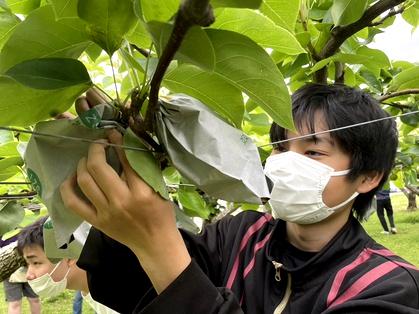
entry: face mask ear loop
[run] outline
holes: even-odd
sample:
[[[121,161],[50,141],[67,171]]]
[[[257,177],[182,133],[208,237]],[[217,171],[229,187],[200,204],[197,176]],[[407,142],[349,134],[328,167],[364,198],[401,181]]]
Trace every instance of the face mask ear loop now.
[[[58,267],[61,263],[63,261],[61,261],[57,263],[53,269],[53,270],[49,273],[51,276]]]
[[[56,269],[57,269],[60,264],[61,264],[62,260],[58,263],[57,264],[51,272],[50,274],[51,280],[55,282],[55,280],[51,277],[53,276],[51,276]],[[62,277],[64,278],[59,281],[61,281],[65,279],[66,279],[67,276],[70,271],[70,267],[68,265],[68,269],[64,277]]]
[[[346,169],[348,170],[335,171],[330,174],[330,176],[341,176],[349,174],[350,170],[351,169]]]

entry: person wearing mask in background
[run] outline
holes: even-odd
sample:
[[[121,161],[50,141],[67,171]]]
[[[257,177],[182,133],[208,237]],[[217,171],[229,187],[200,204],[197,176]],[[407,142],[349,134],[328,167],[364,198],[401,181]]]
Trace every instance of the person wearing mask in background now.
[[[377,205],[377,215],[381,224],[383,228],[382,234],[390,234],[388,233],[396,234],[397,232],[394,221],[392,204],[390,196],[390,190],[391,189],[388,188],[377,191],[376,195]],[[390,225],[390,230],[387,224],[384,211],[386,212],[388,220]]]
[[[87,283],[86,272],[78,267],[75,259],[64,258],[55,264],[50,261],[46,255],[44,249],[43,226],[48,217],[42,217],[32,224],[27,226],[19,233],[17,249],[27,263],[27,269],[26,278],[29,284],[36,293],[41,297],[53,297],[58,295],[66,289],[75,290],[80,290],[85,301],[99,314],[113,314],[118,313],[95,301],[90,295]]]
[[[127,313],[168,313],[173,314],[234,313],[406,313],[417,314],[419,310],[419,270],[414,266],[373,240],[364,230],[360,223],[369,207],[375,193],[385,182],[393,166],[398,142],[396,123],[371,96],[359,90],[342,85],[307,84],[294,93],[292,98],[293,114],[296,130],[292,131],[273,124],[270,133],[274,147],[272,155],[266,160],[265,173],[273,184],[269,203],[274,217],[266,213],[247,210],[235,216],[227,216],[213,224],[207,224],[199,235],[177,229],[173,204],[163,198],[141,179],[130,165],[122,148],[115,147],[124,171],[121,177],[106,161],[106,142],[92,143],[86,157],[80,160],[75,174],[61,184],[61,193],[65,206],[93,225],[76,264],[87,271],[90,292],[95,299],[120,312]],[[115,129],[108,135],[110,143],[122,145],[122,136]],[[79,187],[86,198],[79,196]]]

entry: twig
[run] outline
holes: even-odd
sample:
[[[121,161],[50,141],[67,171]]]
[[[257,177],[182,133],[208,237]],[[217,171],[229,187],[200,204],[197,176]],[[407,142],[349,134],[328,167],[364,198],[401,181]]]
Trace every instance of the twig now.
[[[150,56],[150,52],[147,50],[143,48],[139,47],[136,45],[132,43],[130,43],[130,47],[137,51],[142,55],[147,58]]]
[[[37,195],[37,192],[35,191],[29,191],[31,192],[16,194],[7,194],[0,195],[0,200],[9,200],[16,199],[31,198]]]
[[[154,113],[159,109],[158,97],[160,85],[166,71],[177,50],[178,50],[186,34],[191,27],[195,25],[204,26],[208,26],[214,22],[214,17],[213,12],[208,0],[185,0],[181,5],[177,13],[172,33],[164,50],[159,60],[157,67],[150,84],[149,104],[146,115],[145,122],[145,127],[147,131],[153,131],[154,126],[153,121]]]
[[[369,26],[371,27],[378,26],[384,23],[385,20],[391,17],[404,12],[405,8],[403,7],[399,8],[401,9],[395,10],[394,8],[390,9],[388,14],[384,17],[378,21],[376,22],[372,22]]]
[[[419,89],[406,89],[408,90],[404,90],[387,94],[382,96],[376,99],[380,102],[382,102],[388,99],[400,96],[414,94],[419,94]]]
[[[407,105],[400,104],[400,103],[393,102],[391,103],[385,103],[385,105],[399,109],[403,111],[404,110],[411,110],[412,108],[411,106]]]
[[[372,22],[372,21],[383,13],[408,0],[381,0],[376,3],[366,10],[360,19],[351,24],[343,26],[338,26],[334,28],[331,32],[331,36],[319,54],[320,60],[326,59],[334,54],[346,40],[351,36],[364,28],[369,26]],[[315,74],[315,81],[321,83],[327,83],[327,68],[326,66],[319,70]]]

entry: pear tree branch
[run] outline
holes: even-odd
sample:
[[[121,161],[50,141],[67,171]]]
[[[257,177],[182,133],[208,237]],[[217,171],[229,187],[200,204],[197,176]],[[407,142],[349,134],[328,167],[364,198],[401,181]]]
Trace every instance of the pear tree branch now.
[[[181,4],[176,16],[173,29],[167,44],[159,60],[157,67],[150,84],[149,104],[144,122],[146,131],[153,131],[154,127],[153,118],[155,113],[159,107],[158,96],[161,82],[168,67],[176,52],[179,48],[188,31],[192,26],[197,25],[205,27],[213,23],[215,19],[212,9],[209,3],[210,0],[185,0]]]
[[[343,43],[351,36],[363,29],[371,25],[375,19],[385,12],[394,8],[407,0],[380,0],[366,10],[360,19],[350,24],[336,27],[331,30],[331,36],[321,51],[318,55],[319,59],[322,60],[327,58],[335,54]],[[323,68],[315,72],[314,81],[321,83],[327,83],[327,67],[323,67]]]

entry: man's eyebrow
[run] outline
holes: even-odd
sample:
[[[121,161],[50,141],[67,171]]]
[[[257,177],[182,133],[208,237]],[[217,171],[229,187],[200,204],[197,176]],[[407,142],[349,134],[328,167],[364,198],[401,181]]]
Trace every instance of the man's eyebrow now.
[[[313,136],[306,138],[302,139],[302,140],[307,142],[322,143],[326,143],[332,146],[336,145],[335,144],[335,143],[331,137],[327,135],[313,135]]]
[[[24,257],[27,259],[32,259],[38,257],[35,255],[28,255]]]

